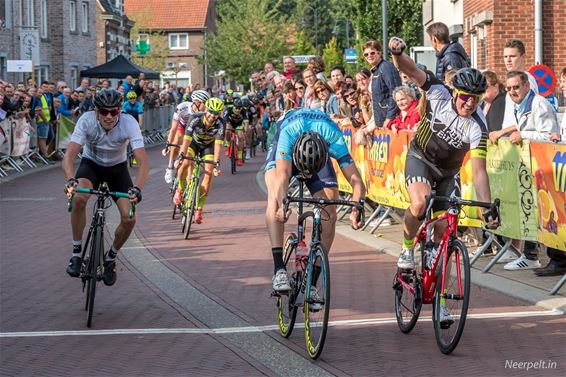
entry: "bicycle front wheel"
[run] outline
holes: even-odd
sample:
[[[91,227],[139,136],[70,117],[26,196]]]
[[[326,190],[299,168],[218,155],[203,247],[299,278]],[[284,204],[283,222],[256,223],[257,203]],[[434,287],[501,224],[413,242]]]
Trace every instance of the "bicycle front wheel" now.
[[[188,200],[189,200],[187,212],[186,217],[185,231],[184,238],[188,239],[196,209],[197,202],[199,189],[198,190],[199,183],[198,179],[193,179],[191,183]]]
[[[395,309],[396,319],[400,330],[404,333],[408,333],[413,329],[417,322],[422,306],[422,295],[423,293],[422,282],[417,271],[420,271],[421,266],[419,264],[420,259],[414,258],[418,261],[414,270],[409,272],[400,270],[394,276],[393,287],[395,294]],[[415,256],[421,254],[424,246],[424,242],[419,242],[415,251]]]
[[[314,359],[318,358],[322,351],[324,345],[328,324],[330,304],[330,281],[328,255],[322,244],[317,244],[311,251],[312,255],[309,259],[309,264],[307,270],[307,287],[305,295],[304,307],[305,319],[305,334],[307,349],[309,356]]]
[[[277,300],[278,318],[278,322],[281,335],[286,338],[290,336],[295,323],[297,312],[296,300],[300,287],[300,271],[296,271],[294,259],[297,242],[297,237],[295,233],[292,233],[287,236],[284,244],[283,257],[287,273],[291,276],[290,281],[291,290],[286,294],[280,294]]]
[[[235,174],[236,173],[237,155],[237,148],[234,142],[232,142],[231,147],[230,157],[231,165],[231,174]]]
[[[466,246],[459,240],[455,240],[448,250],[449,253],[446,273],[444,277],[444,291],[442,292],[441,278],[439,279],[435,294],[433,320],[436,340],[439,348],[442,353],[447,354],[451,353],[456,347],[460,339],[464,329],[469,303],[471,278],[470,265],[468,253]],[[442,268],[440,262],[437,268]]]
[[[102,247],[103,249],[102,228],[96,227],[91,245],[90,261],[88,269],[87,286],[87,307],[88,311],[87,318],[87,327],[91,327],[92,318],[94,310],[94,302],[99,269],[101,268],[101,255],[103,255]]]

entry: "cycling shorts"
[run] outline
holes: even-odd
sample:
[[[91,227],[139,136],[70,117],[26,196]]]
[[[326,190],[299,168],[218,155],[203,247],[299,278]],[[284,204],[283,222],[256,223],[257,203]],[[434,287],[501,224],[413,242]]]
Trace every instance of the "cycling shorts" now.
[[[76,173],[76,179],[83,178],[89,180],[92,184],[94,189],[98,189],[102,182],[106,182],[110,191],[127,192],[133,185],[127,165],[127,161],[108,167],[101,166],[86,158],[83,158]]]
[[[194,156],[201,156],[203,157],[207,155],[214,155],[214,150],[215,142],[210,143],[205,145],[200,144],[195,142],[194,138],[188,148],[188,154]]]
[[[411,151],[408,152],[405,167],[405,182],[407,187],[414,183],[419,182],[426,183],[440,196],[454,196],[461,197],[461,190],[459,170],[443,170],[439,169],[423,157]],[[449,204],[444,201],[434,201],[433,208],[433,212],[448,210]]]

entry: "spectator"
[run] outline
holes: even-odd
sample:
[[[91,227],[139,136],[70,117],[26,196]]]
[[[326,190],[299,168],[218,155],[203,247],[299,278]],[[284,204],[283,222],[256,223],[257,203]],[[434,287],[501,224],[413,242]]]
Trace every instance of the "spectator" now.
[[[38,145],[40,153],[42,157],[47,158],[48,156],[47,141],[49,137],[53,132],[51,124],[51,117],[49,105],[44,92],[44,87],[43,85],[38,89],[37,94],[39,100],[35,108],[37,131]]]
[[[302,72],[304,82],[307,84],[305,91],[303,103],[303,108],[317,109],[321,111],[321,105],[314,91],[314,85],[317,81],[316,74],[312,69],[307,68]]]
[[[402,72],[399,72],[402,84],[403,85],[407,86],[415,91],[417,101],[421,98],[422,94],[420,88],[410,79],[408,75]]]
[[[485,115],[489,132],[501,130],[505,108],[505,94],[506,94],[504,85],[500,82],[496,74],[491,71],[486,71],[482,73],[486,79],[488,85],[486,91],[483,95],[483,102],[481,106]]]
[[[284,65],[284,70],[283,74],[287,80],[295,80],[296,78],[297,70],[295,62],[295,59],[291,56],[286,56],[283,61]]]
[[[285,76],[280,74],[276,74],[273,79],[273,85],[275,93],[276,103],[276,110],[282,111],[285,107],[285,103],[286,99],[284,90],[286,81]]]
[[[134,85],[133,81],[133,77],[131,75],[127,75],[123,83],[122,82],[123,89],[122,94],[127,93],[132,90],[133,90]]]
[[[85,78],[81,80],[81,84],[75,90],[75,91],[85,93],[88,89],[90,85],[89,80],[90,79]]]
[[[70,107],[71,93],[72,93],[70,88],[66,87],[63,89],[63,93],[57,98],[60,100],[60,105],[57,109],[57,113],[63,114],[64,115],[70,118],[73,114],[72,110],[74,110]]]
[[[325,64],[322,58],[318,56],[315,56],[311,58],[310,57],[307,67],[313,70],[316,76],[317,80],[319,80],[326,81],[326,77],[324,76]]]
[[[357,85],[357,93],[356,98],[359,109],[361,113],[362,118],[363,119],[359,121],[366,126],[370,121],[373,116],[373,110],[371,100],[371,94],[369,89],[369,85],[371,81],[372,74],[367,68],[363,68],[357,72],[355,76]]]
[[[106,89],[110,88],[111,84],[109,80],[106,79],[102,81],[101,85],[102,89]]]
[[[338,104],[337,99],[335,95],[332,90],[327,83],[319,79],[314,85],[314,90],[318,98],[321,103],[321,110],[329,115],[334,115],[339,114]]]
[[[398,86],[393,92],[393,96],[400,111],[399,115],[388,124],[388,128],[392,130],[396,133],[400,130],[414,130],[420,121],[421,117],[418,106],[418,100],[417,102],[415,91],[407,86]]]
[[[285,112],[292,109],[299,108],[300,106],[300,99],[297,94],[295,86],[291,81],[286,81],[284,84],[283,94],[284,92],[284,102],[283,109]]]
[[[535,275],[540,276],[560,276],[566,274],[566,252],[553,248],[549,247],[547,249],[547,254],[549,258],[548,264],[544,267],[535,269],[534,271]]]
[[[346,102],[343,96],[343,87],[345,83],[344,81],[340,81],[335,84],[335,85],[333,89],[337,99],[339,112],[340,117],[343,117],[350,118],[352,114],[351,113],[351,109],[350,105]]]
[[[559,89],[558,102],[560,107],[565,106],[566,106],[566,68],[563,68],[559,76]]]
[[[67,86],[65,82],[63,81],[58,81],[56,85],[57,91],[54,93],[54,97],[60,97],[63,93],[63,88],[64,90]]]
[[[344,79],[345,83],[352,84],[354,84],[354,78],[352,76],[348,75],[346,75]]]
[[[336,65],[331,68],[330,73],[330,80],[334,86],[344,81],[345,75],[345,68],[340,65]]]
[[[363,49],[364,57],[371,67],[372,78],[370,88],[372,95],[372,101],[373,121],[377,127],[386,127],[388,123],[398,115],[399,111],[391,94],[394,89],[401,85],[401,81],[398,70],[390,62],[383,60],[383,53],[381,44],[377,41],[371,40],[364,44]]]
[[[271,62],[266,62],[264,66],[264,72],[266,75],[270,72],[275,71],[275,67],[273,63]]]
[[[445,82],[445,72],[453,69],[457,71],[461,68],[470,67],[470,60],[464,48],[459,42],[455,41],[450,42],[449,28],[443,23],[439,21],[428,26],[426,31],[430,38],[432,47],[435,49],[437,58],[436,76],[440,81]]]
[[[306,85],[302,78],[300,79],[295,82],[295,88],[299,103],[299,107],[303,107],[304,96],[306,87]]]
[[[446,70],[444,78],[445,76],[444,84],[450,88],[450,89],[454,89],[452,81],[457,72],[457,70],[456,69],[452,69],[450,70]]]
[[[86,94],[83,101],[81,102],[79,112],[81,114],[85,113],[85,112],[94,110],[94,96],[95,90],[92,86],[86,91]]]

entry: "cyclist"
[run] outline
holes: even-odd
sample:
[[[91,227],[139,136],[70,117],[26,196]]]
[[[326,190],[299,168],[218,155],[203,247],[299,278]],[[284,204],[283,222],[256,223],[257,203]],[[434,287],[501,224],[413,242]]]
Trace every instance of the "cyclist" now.
[[[182,141],[186,126],[192,119],[193,113],[202,112],[205,110],[205,104],[208,99],[210,99],[210,94],[204,90],[195,90],[190,97],[191,101],[185,101],[181,103],[176,107],[167,140],[167,144],[174,144],[179,145]],[[169,162],[165,174],[165,180],[168,185],[173,181],[175,173],[174,166],[174,162],[177,157],[178,151],[178,147],[173,147],[169,149]]]
[[[130,114],[135,118],[139,125],[140,129],[144,128],[143,127],[143,106],[141,102],[137,101],[137,94],[133,91],[129,91],[126,96],[127,101],[123,103],[122,109],[122,113]]]
[[[226,129],[227,133],[226,140],[230,140],[229,136],[231,132],[236,132],[238,142],[237,165],[242,166],[243,165],[245,137],[244,128],[244,121],[247,116],[247,110],[244,106],[243,102],[241,98],[235,97],[232,107],[227,109],[225,113],[224,118],[227,123]]]
[[[410,205],[404,215],[404,228],[403,249],[397,264],[400,269],[414,269],[413,242],[421,222],[417,218],[425,211],[426,197],[434,187],[438,195],[447,196],[460,196],[460,183],[459,172],[466,154],[470,149],[474,183],[478,201],[491,202],[491,195],[486,167],[487,139],[487,130],[485,117],[478,104],[487,87],[486,80],[478,70],[471,68],[461,68],[453,78],[454,93],[437,79],[432,72],[419,69],[410,57],[403,53],[405,42],[394,36],[389,43],[395,66],[426,92],[426,112],[411,143],[407,156],[405,171],[407,189],[410,199]],[[500,220],[488,210],[483,216],[489,228],[496,228]],[[439,239],[448,224],[444,222],[435,227],[435,238]],[[433,211],[447,210],[449,204],[445,202],[436,202]],[[444,305],[441,309],[441,319],[448,321],[452,320]]]
[[[106,285],[113,285],[116,280],[116,255],[130,235],[135,224],[135,217],[129,218],[130,202],[139,203],[142,199],[141,190],[149,174],[149,165],[139,125],[132,116],[121,112],[122,95],[114,89],[103,89],[94,96],[95,110],[87,112],[80,117],[74,130],[62,163],[62,167],[67,181],[65,189],[68,196],[74,195],[76,188],[98,188],[100,183],[107,182],[110,191],[129,192],[130,199],[120,198],[115,201],[120,213],[120,223],[116,229],[112,246],[105,255],[103,280]],[[86,221],[86,205],[91,195],[82,193],[75,195],[71,216],[73,243],[73,252],[66,272],[73,277],[78,277],[80,272],[82,236]],[[134,185],[127,167],[127,145],[130,144],[139,167]],[[73,162],[82,148],[82,159],[75,175],[73,169]]]
[[[307,179],[306,184],[313,197],[319,197],[338,200],[339,196],[336,174],[328,156],[336,159],[342,172],[353,188],[352,200],[361,201],[365,196],[365,188],[361,177],[348,150],[341,131],[328,115],[316,110],[302,109],[289,111],[278,121],[276,134],[269,149],[265,169],[265,180],[268,191],[268,200],[266,212],[266,222],[271,244],[274,264],[273,289],[278,292],[288,291],[290,287],[282,253],[284,225],[291,213],[284,213],[283,201],[287,195],[289,180],[292,176],[300,174]],[[330,250],[335,234],[336,212],[335,206],[326,207],[329,219],[322,224],[322,242],[326,250]],[[358,221],[358,210],[354,207],[350,216],[351,226],[358,230],[363,224]]]
[[[206,112],[202,113],[196,114],[186,129],[183,144],[181,148],[181,155],[187,154],[192,157],[199,155],[205,160],[211,160],[215,162],[214,165],[208,164],[204,165],[205,174],[200,191],[201,195],[196,207],[195,218],[195,222],[199,224],[202,222],[203,218],[202,214],[204,205],[212,184],[212,175],[217,176],[221,175],[220,164],[220,159],[221,149],[224,143],[225,130],[224,121],[221,116],[224,110],[224,104],[221,99],[213,97],[206,102]],[[193,161],[183,159],[179,171],[179,186],[175,195],[179,206],[181,198],[182,191],[190,179],[193,165]]]

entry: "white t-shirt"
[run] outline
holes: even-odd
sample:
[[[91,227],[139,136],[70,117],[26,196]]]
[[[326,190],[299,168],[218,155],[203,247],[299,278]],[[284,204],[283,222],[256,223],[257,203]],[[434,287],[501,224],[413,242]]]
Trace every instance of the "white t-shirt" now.
[[[143,137],[138,123],[133,116],[124,113],[120,113],[118,123],[109,131],[105,131],[99,123],[97,116],[95,111],[90,111],[83,114],[78,120],[70,140],[84,147],[82,156],[101,166],[109,167],[127,161],[127,146],[129,141],[133,150],[144,147]]]

